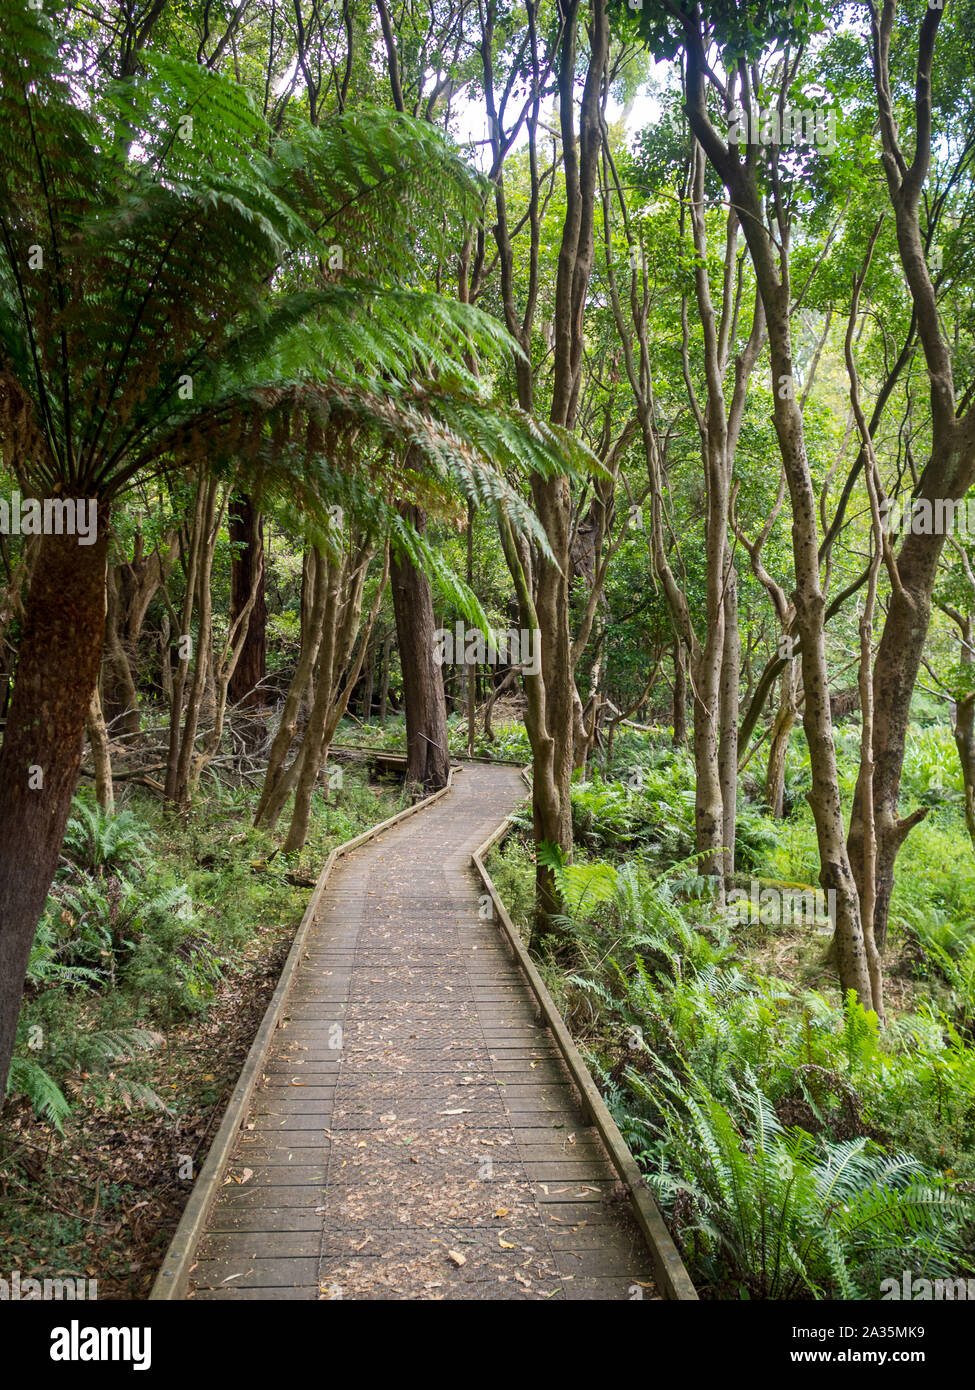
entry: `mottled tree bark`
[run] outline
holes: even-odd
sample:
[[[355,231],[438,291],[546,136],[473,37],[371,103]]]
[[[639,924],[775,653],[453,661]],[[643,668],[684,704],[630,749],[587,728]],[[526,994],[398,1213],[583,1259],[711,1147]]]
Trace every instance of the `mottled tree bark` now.
[[[97,542],[81,547],[73,536],[42,536],[30,583],[14,687],[0,757],[0,1098],[4,1094],[13,1050],[27,963],[34,936],[55,871],[79,769],[84,731],[98,677],[105,632],[106,563],[110,508],[99,504]]]
[[[963,414],[958,415],[951,345],[939,320],[938,302],[927,263],[927,244],[920,227],[920,206],[931,157],[932,101],[931,77],[936,37],[944,10],[929,5],[920,22],[914,98],[916,132],[913,156],[909,163],[900,146],[889,72],[889,55],[896,15],[894,0],[885,0],[880,10],[872,11],[872,56],[884,169],[895,220],[899,257],[914,307],[928,375],[931,424],[931,451],[916,494],[930,502],[963,499],[975,478],[975,408],[969,402]],[[879,950],[885,947],[896,856],[913,826],[927,814],[923,807],[902,818],[899,813],[899,794],[911,704],[929,627],[932,596],[945,535],[907,534],[895,559],[898,582],[894,584],[873,670],[872,816],[876,835],[874,930]],[[849,850],[862,890],[865,837],[870,833],[864,800],[865,787],[858,785],[849,832]]]
[[[816,825],[823,888],[835,893],[836,915],[834,939],[841,989],[854,989],[863,1001],[872,996],[857,887],[846,843],[831,720],[824,631],[825,605],[820,579],[816,500],[806,450],[801,407],[796,395],[790,321],[789,230],[780,207],[772,212],[778,218],[775,241],[769,231],[755,165],[733,148],[726,146],[709,118],[705,84],[708,66],[698,11],[683,18],[687,59],[687,110],[692,130],[727,188],[739,217],[754,269],[767,325],[773,384],[773,420],[792,504],[796,623],[802,646],[801,658],[804,693],[803,722],[809,747],[812,777],[809,799]]]

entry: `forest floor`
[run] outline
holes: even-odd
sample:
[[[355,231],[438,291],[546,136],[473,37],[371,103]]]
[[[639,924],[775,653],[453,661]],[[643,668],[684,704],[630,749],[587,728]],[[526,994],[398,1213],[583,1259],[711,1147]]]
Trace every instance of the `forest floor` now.
[[[912,730],[904,798],[932,807],[899,864],[887,961],[888,1028],[836,990],[824,922],[767,926],[753,915],[733,925],[709,903],[693,857],[693,765],[665,732],[621,732],[613,765],[572,788],[576,862],[564,875],[572,950],[538,958],[543,974],[631,1148],[643,1164],[703,1297],[874,1297],[887,1266],[963,1273],[975,1260],[970,1198],[975,1189],[975,870],[950,764],[950,732],[932,724]],[[344,791],[329,803],[316,798],[313,830],[301,859],[284,861],[273,836],[250,829],[255,792],[216,792],[183,818],[166,813],[155,798],[130,788],[120,818],[100,819],[82,793],[32,959],[18,1051],[20,1074],[0,1132],[0,1272],[98,1278],[100,1296],[144,1297],[217,1125],[328,849],[401,808],[401,791],[363,782],[364,769],[346,764]],[[809,757],[797,738],[786,779],[790,814],[773,822],[759,805],[760,789],[744,786],[737,827],[741,883],[814,885],[818,868],[815,835],[804,799]],[[521,813],[521,830],[491,857],[490,870],[515,920],[528,923],[535,880],[529,817]],[[779,1286],[755,1278],[756,1248],[770,1230],[810,1248],[809,1269]],[[474,752],[518,763],[530,758],[524,727],[498,719],[493,741],[478,732]],[[852,1176],[843,1204],[818,1207],[821,1174],[842,1163]],[[402,744],[401,720],[384,729],[344,727],[337,743]],[[805,1208],[777,1192],[790,1163],[804,1172]],[[750,1108],[757,1106],[778,1125],[756,1142]],[[450,748],[458,754],[466,744],[466,722],[450,718]],[[839,736],[845,792],[851,795],[856,769]],[[887,1220],[906,1230],[898,1255],[890,1254]],[[703,1212],[720,1239],[720,1250],[697,1222]],[[835,1226],[866,1212],[852,1236]],[[779,1252],[769,1250],[761,1267],[778,1268]],[[670,1119],[659,1086],[671,1087]],[[715,1193],[738,1192],[743,1206]],[[721,1131],[694,1133],[712,1120]],[[721,1188],[729,1171],[739,1187]]]
[[[96,991],[41,981],[28,989],[24,1026],[39,1018],[56,1035],[39,1057],[73,1108],[60,1127],[37,1114],[26,1094],[7,1102],[0,1138],[0,1276],[19,1269],[24,1277],[82,1277],[97,1279],[99,1298],[145,1298],[182,1212],[275,986],[307,900],[330,848],[400,809],[399,788],[353,782],[343,815],[317,798],[308,847],[299,860],[285,864],[270,853],[271,837],[249,829],[250,799],[243,793],[229,809],[224,798],[201,799],[187,818],[166,817],[153,799],[137,791],[125,804],[143,834],[152,827],[144,895],[151,903],[156,871],[160,883],[185,885],[195,918],[189,953],[170,939],[167,923],[145,911],[127,929],[139,949],[118,949],[114,984]],[[89,1063],[70,1046],[69,1038],[120,1034],[123,1042],[132,1028],[150,1031],[157,1043],[143,1050]],[[174,993],[174,968],[180,959],[203,961],[210,948],[226,962],[217,975],[200,968]],[[65,874],[61,900],[75,912],[77,899],[69,894],[81,870]],[[146,950],[157,928],[163,960],[150,959]],[[124,864],[118,876],[123,883],[139,875]],[[108,898],[119,896],[111,880],[101,887]]]

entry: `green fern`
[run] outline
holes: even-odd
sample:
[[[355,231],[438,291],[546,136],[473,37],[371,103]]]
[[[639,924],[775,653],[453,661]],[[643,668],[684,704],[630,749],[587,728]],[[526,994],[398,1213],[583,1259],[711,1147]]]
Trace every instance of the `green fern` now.
[[[126,874],[136,868],[149,851],[150,836],[130,811],[122,811],[117,814],[106,813],[101,807],[76,800],[66,828],[62,852],[76,867],[90,874],[103,876],[107,873]]]
[[[60,1132],[71,1111],[71,1106],[53,1077],[35,1060],[16,1054],[12,1059],[7,1086],[7,1097],[23,1096],[29,1103],[36,1114],[50,1123]]]

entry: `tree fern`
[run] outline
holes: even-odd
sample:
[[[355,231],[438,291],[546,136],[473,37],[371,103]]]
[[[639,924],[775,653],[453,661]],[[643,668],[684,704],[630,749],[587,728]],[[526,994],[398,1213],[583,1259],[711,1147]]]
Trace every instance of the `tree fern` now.
[[[389,445],[383,479],[394,481],[406,445],[428,459],[427,485],[461,492],[492,512],[501,510],[545,547],[544,535],[507,476],[515,466],[540,474],[593,463],[572,437],[489,401],[466,363],[518,351],[490,315],[422,289],[424,258],[441,255],[483,201],[483,182],[429,124],[386,112],[357,111],[274,138],[243,88],[195,64],[146,54],[138,77],[110,85],[84,110],[73,97],[70,59],[43,13],[2,0],[5,40],[0,67],[0,424],[5,458],[25,489],[44,496],[58,486],[107,500],[149,472],[207,458],[218,468],[223,461],[314,511],[328,502],[318,461],[327,456],[349,472],[376,465],[362,450],[363,432]],[[42,270],[32,270],[32,247],[44,254]],[[343,265],[330,264],[337,246]]]

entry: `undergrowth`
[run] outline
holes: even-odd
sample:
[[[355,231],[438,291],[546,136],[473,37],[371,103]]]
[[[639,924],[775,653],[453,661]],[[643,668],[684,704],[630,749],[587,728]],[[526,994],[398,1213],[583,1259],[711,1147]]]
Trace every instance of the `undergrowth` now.
[[[905,1007],[892,1007],[887,1029],[852,996],[840,998],[827,963],[828,929],[813,921],[771,927],[752,915],[718,911],[693,857],[693,770],[686,755],[647,739],[622,739],[613,768],[573,787],[576,863],[565,867],[551,857],[566,912],[555,923],[559,938],[541,942],[542,972],[658,1199],[702,1293],[723,1298],[876,1298],[885,1276],[943,1278],[975,1273],[975,1045],[975,867],[970,852],[951,883],[943,865],[958,858],[963,829],[951,804],[935,807],[899,877],[891,919],[892,993]],[[761,882],[814,887],[817,862],[814,832],[801,808],[780,823],[744,800],[739,812],[738,868]],[[527,838],[514,837],[492,857],[489,868],[515,919],[527,927],[532,909],[534,864]]]

